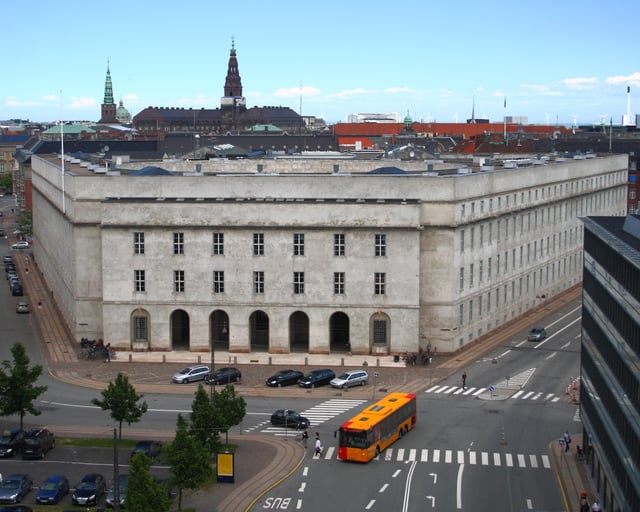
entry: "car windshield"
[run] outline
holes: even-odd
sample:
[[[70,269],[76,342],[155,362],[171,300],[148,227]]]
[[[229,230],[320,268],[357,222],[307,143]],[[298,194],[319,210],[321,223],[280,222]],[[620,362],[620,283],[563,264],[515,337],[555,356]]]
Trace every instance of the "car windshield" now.
[[[345,373],[344,373],[340,375],[339,374],[338,379],[344,380],[347,380],[349,378],[349,374]]]
[[[46,490],[57,490],[60,486],[60,482],[54,482],[46,481],[41,487],[41,489]]]
[[[92,490],[96,488],[95,482],[85,481],[81,481],[76,487],[77,490]]]
[[[0,482],[0,487],[4,489],[18,489],[20,485],[20,481],[16,480],[7,480],[1,483]]]

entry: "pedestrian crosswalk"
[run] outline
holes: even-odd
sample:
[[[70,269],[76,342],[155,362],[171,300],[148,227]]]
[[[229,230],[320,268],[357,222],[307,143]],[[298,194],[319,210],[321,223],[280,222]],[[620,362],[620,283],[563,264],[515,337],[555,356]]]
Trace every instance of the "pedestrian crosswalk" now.
[[[517,468],[522,469],[551,469],[551,464],[549,456],[545,454],[510,453],[464,450],[416,448],[399,448],[389,447],[373,460],[388,462],[414,462],[438,464],[467,464],[473,466]],[[313,459],[337,459],[337,451],[335,447],[325,447],[325,452],[320,456],[314,454]]]
[[[424,393],[429,393],[435,395],[447,395],[473,397],[495,394],[496,398],[497,396],[511,399],[556,402],[562,398],[553,393],[549,393],[530,391],[524,389],[496,388],[493,389],[485,387],[470,387],[464,388],[460,386],[436,385],[427,389]]]
[[[317,404],[310,408],[302,411],[298,411],[302,416],[309,419],[312,427],[315,427],[337,416],[354,408],[364,405],[368,401],[363,399],[336,399],[327,400]],[[290,429],[288,430],[280,426],[272,426],[269,418],[261,423],[244,431],[249,432],[259,430],[263,433],[272,434],[278,436],[289,436],[293,435]]]

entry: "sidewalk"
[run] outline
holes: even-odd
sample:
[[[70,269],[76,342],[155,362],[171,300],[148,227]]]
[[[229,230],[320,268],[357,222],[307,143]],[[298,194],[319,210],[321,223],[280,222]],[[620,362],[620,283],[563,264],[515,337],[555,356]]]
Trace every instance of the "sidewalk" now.
[[[168,393],[193,394],[193,387],[170,384],[166,375],[175,367],[198,363],[210,364],[210,354],[183,351],[163,352],[117,352],[117,359],[108,364],[97,361],[77,361],[78,343],[72,339],[33,259],[21,251],[11,251],[32,309],[32,316],[46,350],[48,370],[53,377],[71,384],[96,389],[104,389],[118,371],[126,371],[138,393]],[[431,365],[406,368],[405,362],[394,362],[391,356],[356,356],[344,354],[320,355],[300,354],[272,355],[265,353],[238,354],[219,351],[215,353],[215,366],[251,366],[255,373],[271,374],[281,367],[307,366],[341,368],[366,367],[371,375],[377,372],[385,379],[368,386],[343,392],[347,396],[372,398],[378,392],[404,391],[417,393],[438,382],[446,379],[493,348],[547,315],[581,296],[581,288],[574,288],[530,313],[525,319],[505,325],[501,329],[458,353],[436,356]],[[306,454],[299,443],[256,434],[230,434],[230,440],[238,446],[235,464],[236,484],[216,483],[210,493],[202,498],[209,511],[215,502],[217,512],[235,512],[247,509],[255,499],[284,479],[302,463]],[[591,500],[594,495],[585,464],[577,460],[575,453],[563,452],[555,440],[549,448],[567,512],[579,511],[579,492],[587,491]],[[334,396],[342,391],[319,388],[310,391],[292,387],[289,396]],[[238,393],[247,396],[264,396],[275,391],[265,387],[261,379],[260,385],[238,386]],[[575,444],[582,444],[581,435],[572,433]]]

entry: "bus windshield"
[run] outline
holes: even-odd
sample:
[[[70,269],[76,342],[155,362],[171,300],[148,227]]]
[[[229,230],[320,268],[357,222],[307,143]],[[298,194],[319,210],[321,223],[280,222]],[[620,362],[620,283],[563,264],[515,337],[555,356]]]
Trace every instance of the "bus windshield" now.
[[[339,445],[342,446],[358,448],[366,448],[369,446],[369,442],[367,438],[367,432],[359,430],[340,430],[340,434]]]

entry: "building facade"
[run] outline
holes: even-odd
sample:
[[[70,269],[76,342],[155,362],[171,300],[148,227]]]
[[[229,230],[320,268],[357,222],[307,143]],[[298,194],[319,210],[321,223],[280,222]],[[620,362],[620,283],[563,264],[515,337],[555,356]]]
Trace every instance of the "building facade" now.
[[[602,502],[603,510],[628,512],[640,510],[640,410],[640,215],[630,215],[626,217],[589,217],[584,220],[584,259],[581,367],[581,417],[584,428],[584,440],[589,443],[588,462]]]
[[[580,283],[582,266],[582,216],[594,214],[624,215],[626,203],[627,157],[623,155],[553,162],[535,167],[491,170],[451,169],[444,173],[377,169],[379,162],[350,160],[348,174],[334,160],[234,162],[231,172],[211,172],[203,163],[198,172],[151,174],[125,171],[97,174],[77,163],[66,166],[64,176],[57,155],[32,156],[35,257],[75,337],[102,338],[123,349],[209,351],[212,343],[236,352],[256,351],[325,353],[348,350],[362,354],[385,354],[431,350],[453,352],[540,305],[544,300]],[[272,172],[275,167],[308,166],[313,172]]]

